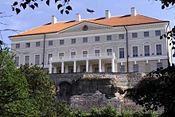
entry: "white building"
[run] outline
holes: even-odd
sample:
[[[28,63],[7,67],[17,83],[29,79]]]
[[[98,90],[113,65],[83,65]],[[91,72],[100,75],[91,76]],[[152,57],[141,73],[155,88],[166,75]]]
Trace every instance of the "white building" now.
[[[111,16],[109,9],[105,11],[105,17],[94,19],[81,19],[80,13],[76,15],[76,20],[70,21],[61,22],[57,21],[56,17],[52,16],[52,23],[44,25],[39,27],[33,28],[25,32],[10,37],[12,42],[12,49],[16,55],[15,59],[17,67],[21,64],[35,64],[48,69],[50,73],[58,73],[81,72],[149,72],[158,68],[162,67],[164,68],[168,66],[169,55],[168,51],[167,40],[164,39],[160,40],[160,35],[164,34],[168,30],[169,22],[141,15],[136,12],[135,8],[131,8],[131,14],[122,16]]]

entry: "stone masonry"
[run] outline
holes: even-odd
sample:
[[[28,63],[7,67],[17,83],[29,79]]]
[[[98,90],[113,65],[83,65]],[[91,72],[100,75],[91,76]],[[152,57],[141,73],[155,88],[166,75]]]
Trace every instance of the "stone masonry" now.
[[[125,89],[133,87],[135,85],[143,78],[144,74],[132,73],[125,74],[111,73],[71,73],[67,74],[52,74],[50,75],[50,79],[54,81],[57,88],[57,96],[58,100],[60,100],[68,102],[73,108],[77,109],[81,109],[87,111],[93,107],[97,107],[98,108],[103,107],[107,105],[111,105],[115,107],[118,111],[120,111],[125,108],[125,109],[132,110],[137,110],[139,107],[135,105],[135,103],[128,99],[124,98],[124,94],[125,96],[126,92],[124,92]]]

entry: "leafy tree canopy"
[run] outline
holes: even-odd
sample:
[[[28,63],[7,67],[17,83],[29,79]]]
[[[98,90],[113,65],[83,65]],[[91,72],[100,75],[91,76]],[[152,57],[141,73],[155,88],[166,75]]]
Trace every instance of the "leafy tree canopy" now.
[[[165,8],[170,6],[171,4],[171,6],[175,5],[175,0],[160,0],[159,1],[161,1],[162,5],[162,9],[166,9]],[[158,1],[158,0],[155,0],[157,1]]]
[[[164,107],[164,116],[167,117],[175,116],[175,76],[175,66],[169,66],[169,67],[165,69],[160,69],[156,71],[154,71],[145,76],[145,78],[136,85],[133,89],[129,89],[128,92],[127,96],[129,97],[138,104],[142,105],[147,110],[156,110],[160,107]]]
[[[54,114],[55,95],[55,91],[54,86],[50,81],[48,75],[44,72],[42,68],[35,66],[31,66],[25,65],[20,67],[20,72],[26,77],[29,88],[29,96],[31,100],[33,100],[34,105],[37,107],[40,112],[41,116],[45,117],[52,116],[54,116],[51,114]]]
[[[13,55],[9,50],[10,49],[6,48],[0,44],[1,49],[0,52],[0,116],[7,117],[11,117],[15,116],[20,117],[52,117],[56,115],[55,90],[54,86],[50,81],[46,73],[40,68],[36,66],[32,66],[30,67],[26,65],[22,66],[18,69],[16,68],[14,60]]]
[[[71,0],[15,0],[17,1],[13,2],[12,6],[12,10],[16,12],[17,14],[21,12],[21,9],[26,9],[28,7],[34,10],[35,8],[39,7],[40,2],[43,2],[46,3],[49,7],[50,3],[50,2],[54,2],[56,4],[57,8],[60,12],[62,14],[64,13],[69,14],[72,9],[71,5],[69,4]],[[162,3],[162,7],[160,8],[165,9],[167,7],[175,5],[175,0],[154,0],[156,1],[160,1]]]
[[[28,88],[27,80],[25,79],[24,75],[21,74],[19,70],[17,70],[13,60],[13,58],[8,49],[4,49],[0,51],[0,115],[4,117],[9,116],[7,117],[12,116],[17,115],[15,116],[21,117],[25,116],[28,117],[34,115],[34,116],[37,115],[36,109],[34,105],[30,102]]]
[[[71,1],[69,0],[16,0],[12,5],[12,10],[16,12],[17,14],[21,12],[21,9],[23,9],[23,10],[27,8],[30,8],[34,10],[35,8],[39,7],[39,4],[41,4],[41,2],[47,3],[45,4],[49,6],[50,4],[50,2],[54,2],[56,4],[57,8],[60,12],[62,14],[64,13],[69,14],[72,9],[72,8],[69,3]]]

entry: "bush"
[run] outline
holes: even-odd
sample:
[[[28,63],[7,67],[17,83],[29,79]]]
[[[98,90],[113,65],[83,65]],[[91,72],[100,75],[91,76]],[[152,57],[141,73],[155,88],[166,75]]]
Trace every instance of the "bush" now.
[[[132,117],[133,115],[131,112],[127,111],[123,111],[122,113],[121,111],[121,116],[118,117]]]

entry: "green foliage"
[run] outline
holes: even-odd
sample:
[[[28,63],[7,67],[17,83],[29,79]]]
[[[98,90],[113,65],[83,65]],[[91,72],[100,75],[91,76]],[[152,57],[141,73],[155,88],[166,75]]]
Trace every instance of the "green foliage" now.
[[[8,50],[9,49],[4,49],[0,51],[0,115],[5,117],[8,116],[13,116],[15,115],[19,117],[24,116],[28,117],[33,116],[37,116],[38,113],[35,110],[35,106],[30,102],[29,97],[27,80],[25,78],[20,72],[20,71],[16,69],[12,56]]]
[[[174,95],[175,89],[175,66],[169,66],[169,67],[165,69],[160,69],[156,71],[154,71],[146,75],[144,79],[137,84],[133,89],[129,89],[128,92],[127,96],[129,97],[138,104],[142,105],[146,110],[156,110],[160,107],[163,106],[164,108],[164,115],[162,116],[169,117],[171,114],[171,116],[175,116],[175,93]]]
[[[54,112],[54,106],[55,100],[54,95],[55,97],[55,92],[54,85],[50,82],[48,77],[46,73],[40,68],[36,66],[32,66],[30,67],[27,65],[25,65],[20,67],[20,72],[26,77],[29,89],[29,96],[33,103],[38,109],[39,113],[40,111],[40,116],[47,116],[45,117],[51,116]]]
[[[30,66],[23,66],[19,69],[16,68],[13,58],[12,54],[7,50],[9,49],[2,49],[0,52],[0,116],[7,117],[15,117],[13,116],[22,117],[52,117],[56,116],[55,99],[55,89],[53,84],[51,84],[49,79],[46,73],[40,68],[36,66],[28,67]]]
[[[117,111],[114,107],[110,106],[109,106],[102,108],[91,108],[93,109],[89,112],[85,112],[80,110],[73,110],[70,106],[65,103],[61,102],[59,102],[55,105],[57,105],[57,117],[156,117],[158,116],[154,113],[150,112],[146,112],[146,113],[142,111],[134,112],[126,111],[120,112],[122,113],[117,112]]]
[[[65,102],[61,102],[59,101],[60,102],[56,102],[55,106],[56,112],[56,116],[59,117],[69,117],[73,116],[74,113],[73,112],[69,105]]]

